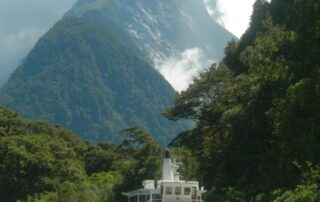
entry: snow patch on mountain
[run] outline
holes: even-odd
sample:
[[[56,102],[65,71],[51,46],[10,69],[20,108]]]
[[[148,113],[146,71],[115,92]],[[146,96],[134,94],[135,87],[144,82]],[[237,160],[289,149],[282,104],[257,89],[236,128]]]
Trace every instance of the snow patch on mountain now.
[[[216,21],[215,16],[219,17],[220,15],[217,5],[218,0],[167,0],[163,1],[137,0],[84,0],[77,4],[68,12],[67,16],[82,16],[84,8],[87,7],[89,15],[84,15],[94,20],[104,18],[118,26],[120,28],[115,30],[111,27],[107,28],[113,35],[121,37],[128,37],[122,45],[127,46],[134,52],[149,62],[154,62],[156,68],[171,84],[176,90],[180,91],[186,89],[190,83],[200,70],[210,66],[214,60],[219,62],[223,57],[223,51],[228,41],[235,37]],[[92,5],[91,1],[106,2],[98,8]],[[97,9],[95,15],[90,15],[92,7]],[[119,33],[119,29],[126,34]],[[99,24],[104,21],[99,20]],[[211,16],[207,13],[210,12]]]

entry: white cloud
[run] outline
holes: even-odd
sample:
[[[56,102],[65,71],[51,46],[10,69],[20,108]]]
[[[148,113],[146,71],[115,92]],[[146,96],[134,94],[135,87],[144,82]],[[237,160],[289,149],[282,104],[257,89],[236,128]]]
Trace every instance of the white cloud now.
[[[30,0],[26,1],[16,0],[0,0],[0,84],[1,86],[34,45],[40,36],[44,33],[69,9],[76,0]],[[186,89],[193,79],[198,73],[198,71],[209,66],[212,62],[203,60],[201,50],[197,48],[193,48],[184,51],[176,56],[170,57],[164,60],[156,59],[155,61],[156,67],[174,87],[175,89],[180,91]],[[248,25],[254,0],[204,0],[211,15],[229,30],[239,37],[244,32]]]
[[[190,48],[192,49],[187,49],[177,55],[172,56],[166,59],[162,59],[156,58],[154,60],[156,69],[160,70],[159,71],[176,90],[179,91],[185,90],[193,80],[193,78],[197,76],[200,70],[209,66],[213,61],[205,61],[202,52],[199,48]]]
[[[241,36],[245,31],[248,27],[250,21],[250,17],[252,13],[253,5],[255,1],[256,0],[204,0],[205,3],[207,7],[208,13],[219,23],[227,29],[238,37],[242,37]]]
[[[222,14],[218,8],[217,1],[219,0],[203,0],[203,1],[210,16],[212,16],[215,21],[216,21],[223,26],[224,26],[224,23],[222,19]]]
[[[222,17],[224,24],[226,28],[237,36],[240,37],[245,31],[248,28],[250,20],[250,17],[252,13],[253,7],[255,0],[218,0],[218,8],[223,15]]]
[[[37,41],[41,35],[43,35],[53,24],[59,20],[68,9],[70,9],[73,4],[76,0],[30,0],[26,1],[16,0],[1,0],[0,3],[0,87],[7,80],[10,75],[19,64],[25,58],[27,54]]]
[[[206,68],[215,61],[205,61],[201,51],[199,48],[191,48],[193,49],[188,49],[177,55],[175,55],[165,59],[160,59],[158,58],[154,59],[156,69],[160,72],[177,91],[181,91],[186,89],[193,80],[193,78],[197,76],[200,70]],[[219,23],[231,32],[240,38],[247,28],[249,24],[253,6],[255,0],[203,0],[207,8],[208,13]]]
[[[36,42],[41,35],[46,31],[42,29],[32,28],[31,27],[20,31],[13,35],[8,35],[1,39],[0,42],[0,52],[1,50],[0,59],[0,86],[4,82],[13,70],[18,66],[21,61],[26,55],[30,49]]]

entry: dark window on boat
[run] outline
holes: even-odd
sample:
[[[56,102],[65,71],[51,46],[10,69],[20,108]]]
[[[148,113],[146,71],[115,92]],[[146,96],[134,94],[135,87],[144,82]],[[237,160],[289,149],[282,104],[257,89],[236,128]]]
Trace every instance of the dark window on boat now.
[[[129,201],[132,202],[137,202],[137,196],[133,196],[135,197],[131,197]]]
[[[196,188],[197,187],[192,187],[192,196],[196,196],[197,195]]]
[[[153,200],[157,200],[161,199],[161,195],[159,194],[152,194],[152,198]]]
[[[182,188],[180,187],[175,187],[175,195],[181,195]]]
[[[145,195],[139,195],[139,202],[147,202],[147,196]]]
[[[166,187],[165,192],[166,190],[166,195],[172,195],[173,188],[171,186],[167,186],[169,187]]]
[[[189,187],[185,187],[184,190],[184,195],[190,195],[191,191],[191,188]]]

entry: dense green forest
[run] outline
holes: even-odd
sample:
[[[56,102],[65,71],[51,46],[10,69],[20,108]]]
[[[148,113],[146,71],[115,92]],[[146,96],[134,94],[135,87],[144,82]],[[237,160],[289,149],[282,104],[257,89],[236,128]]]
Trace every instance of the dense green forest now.
[[[316,0],[275,0],[271,1],[257,0],[254,6],[250,27],[242,37],[240,41],[231,41],[225,50],[225,57],[221,63],[213,66],[208,70],[203,72],[188,89],[177,97],[173,107],[167,110],[165,114],[169,118],[174,120],[188,118],[196,121],[196,127],[192,130],[181,135],[174,140],[172,145],[182,145],[196,157],[199,164],[198,174],[209,191],[206,201],[320,201],[320,77],[320,2]]]
[[[71,202],[109,202],[127,200],[121,198],[121,192],[135,188],[141,187],[141,183],[145,178],[154,179],[160,179],[161,159],[161,146],[149,137],[147,133],[137,128],[129,128],[122,131],[124,137],[123,143],[116,145],[105,142],[94,145],[81,140],[71,132],[58,126],[51,125],[47,123],[23,120],[19,118],[17,114],[0,107],[0,201],[9,202],[21,201],[40,202],[48,201]]]
[[[223,201],[236,202],[266,202],[270,201],[283,202],[320,202],[320,49],[320,2],[316,0],[274,0],[270,2],[263,0],[257,0],[254,6],[250,27],[239,41],[231,41],[225,50],[225,56],[222,62],[201,73],[192,85],[177,96],[173,106],[163,113],[171,120],[192,119],[196,123],[193,129],[179,135],[170,143],[173,153],[178,152],[183,158],[181,171],[184,179],[198,179],[208,191],[205,197],[207,202]],[[103,142],[96,145],[80,140],[71,131],[43,122],[21,120],[16,113],[0,108],[0,201],[94,201],[120,202],[124,200],[119,193],[139,187],[142,180],[148,178],[160,179],[161,147],[146,132],[134,127],[122,130],[123,140],[119,145]]]
[[[24,118],[48,121],[69,128],[83,139],[93,142],[106,140],[119,143],[123,140],[118,133],[121,129],[134,125],[149,131],[157,141],[164,145],[173,139],[177,133],[190,128],[190,123],[175,123],[164,118],[161,113],[174,102],[175,91],[159,72],[120,43],[117,37],[111,34],[95,23],[87,19],[71,17],[66,17],[60,21],[40,39],[28,55],[21,66],[14,72],[9,80],[0,91],[0,104],[17,112]]]

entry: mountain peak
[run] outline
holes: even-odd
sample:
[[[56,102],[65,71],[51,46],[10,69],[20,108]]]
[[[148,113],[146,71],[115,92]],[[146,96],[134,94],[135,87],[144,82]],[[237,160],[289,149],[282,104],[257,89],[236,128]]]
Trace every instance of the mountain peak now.
[[[108,140],[118,142],[122,139],[117,133],[123,128],[135,125],[150,131],[157,140],[163,144],[167,143],[177,134],[187,128],[187,124],[170,122],[161,116],[162,112],[171,105],[175,95],[175,91],[166,80],[170,81],[173,85],[188,73],[189,79],[202,68],[209,66],[211,62],[220,60],[227,43],[233,36],[210,17],[202,1],[186,0],[80,0],[73,7],[52,29],[41,38],[23,63],[16,71],[0,92],[0,101],[6,106],[18,111],[26,118],[43,119],[68,127],[85,139],[93,141]],[[202,64],[197,66],[201,58]]]
[[[151,132],[158,141],[165,145],[180,131],[186,129],[185,125],[168,121],[160,115],[173,102],[174,90],[156,70],[123,46],[118,43],[117,39],[94,23],[85,19],[68,17],[61,20],[46,34],[42,37],[27,57],[23,65],[19,67],[8,82],[0,92],[0,99],[3,104],[21,113],[25,118],[38,119],[44,119],[54,123],[68,127],[85,139],[96,142],[103,140],[121,141],[121,136],[118,135],[119,131],[129,126],[136,125]]]
[[[89,19],[103,27],[121,39],[123,45],[130,49],[152,65],[178,90],[184,90],[178,86],[187,86],[201,69],[209,67],[212,63],[220,61],[224,54],[224,49],[229,41],[236,37],[214,20],[209,14],[203,1],[185,0],[159,0],[155,1],[145,0],[116,0],[112,1],[106,0],[99,0],[91,1],[81,0],[65,15],[69,16],[83,17]],[[198,53],[195,55],[182,56],[189,52]]]

